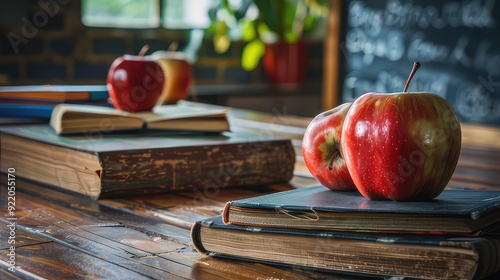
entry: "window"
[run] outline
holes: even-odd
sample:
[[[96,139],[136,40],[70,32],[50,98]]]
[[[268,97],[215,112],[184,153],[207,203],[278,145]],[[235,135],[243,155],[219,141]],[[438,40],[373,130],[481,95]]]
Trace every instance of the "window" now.
[[[104,1],[100,0],[82,0],[82,21],[84,25],[95,27],[109,27],[132,28],[155,28],[160,25],[159,0],[108,0]]]
[[[204,28],[208,27],[210,23],[208,12],[210,8],[216,0],[161,0],[161,16],[160,13],[160,0],[109,0],[105,1],[99,0],[82,0],[82,21],[84,25],[94,27],[146,28],[156,28],[160,27],[160,19],[163,27],[171,29]]]
[[[173,29],[196,28],[207,28],[210,23],[208,12],[210,8],[213,4],[215,0],[163,0],[163,4],[162,23],[165,28]]]

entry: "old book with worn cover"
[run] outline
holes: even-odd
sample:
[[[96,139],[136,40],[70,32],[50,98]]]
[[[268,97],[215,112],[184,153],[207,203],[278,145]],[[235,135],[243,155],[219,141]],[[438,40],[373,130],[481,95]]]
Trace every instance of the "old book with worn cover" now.
[[[47,125],[25,125],[23,126],[8,126],[0,128],[1,158],[1,170],[5,171],[11,168],[15,168],[17,176],[45,184],[79,193],[95,199],[115,196],[185,190],[196,188],[205,189],[222,188],[232,186],[246,186],[286,182],[292,177],[295,159],[294,151],[290,140],[243,133],[170,133],[164,132],[132,134],[104,133],[91,133],[75,136],[59,136]]]
[[[446,189],[437,198],[428,201],[412,202],[378,201],[367,199],[357,192],[346,192],[332,191],[322,186],[315,186],[307,188],[298,189],[227,202],[223,213],[224,223],[253,226],[327,230],[413,232],[443,234],[448,233],[470,235],[498,232],[500,225],[500,191],[461,189]]]
[[[500,271],[500,239],[492,237],[453,237],[446,235],[422,235],[400,234],[365,233],[267,228],[263,227],[226,225],[222,221],[221,216],[198,221],[191,228],[192,245],[201,253],[211,256],[233,258],[293,266],[375,276],[388,276],[427,279],[481,279]]]
[[[194,131],[217,132],[230,130],[229,123],[226,117],[228,109],[210,109],[175,105],[177,104],[157,106],[151,111],[131,113],[113,108],[99,106],[72,104],[59,104],[53,109],[50,120],[50,124],[57,133],[62,134],[81,133],[99,131],[115,131],[149,129],[158,130],[175,130]]]

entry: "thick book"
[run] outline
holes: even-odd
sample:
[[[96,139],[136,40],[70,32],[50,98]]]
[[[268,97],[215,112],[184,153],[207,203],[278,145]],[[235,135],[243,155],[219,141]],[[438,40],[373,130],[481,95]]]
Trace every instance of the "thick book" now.
[[[195,107],[174,105],[162,105],[154,107],[152,111],[132,113],[113,108],[89,105],[69,104],[58,104],[52,112],[50,120],[50,124],[58,134],[82,133],[96,131],[138,130],[143,129],[198,131],[215,132],[226,131],[230,129],[226,109],[208,109]]]
[[[425,279],[481,279],[500,271],[500,239],[492,237],[455,237],[443,235],[422,235],[369,233],[284,229],[248,226],[224,225],[221,216],[202,220],[194,223],[191,230],[192,243],[196,250],[203,254],[216,257],[224,257],[307,268],[372,276],[403,277]]]
[[[223,215],[225,223],[254,226],[288,228],[355,231],[383,231],[443,234],[450,233],[454,234],[473,235],[498,232],[500,225],[500,191],[461,189],[446,189],[436,198],[428,201],[410,202],[402,202],[378,200],[369,200],[357,192],[347,192],[333,191],[321,186],[313,186],[244,199],[229,201],[224,208]]]
[[[11,168],[16,169],[16,176],[35,181],[45,185],[68,190],[85,195],[94,199],[117,196],[197,189],[201,191],[218,189],[233,186],[248,186],[287,182],[292,178],[295,159],[294,149],[289,139],[275,138],[270,136],[228,132],[218,133],[172,133],[164,132],[131,134],[127,133],[88,133],[83,135],[67,136],[58,136],[50,126],[43,125],[32,125],[6,126],[0,128],[1,162],[1,171],[5,172]]]
[[[105,85],[24,85],[20,86],[0,86],[0,99],[44,101],[55,101],[59,102],[72,101],[90,101],[107,100],[109,96],[108,91]]]

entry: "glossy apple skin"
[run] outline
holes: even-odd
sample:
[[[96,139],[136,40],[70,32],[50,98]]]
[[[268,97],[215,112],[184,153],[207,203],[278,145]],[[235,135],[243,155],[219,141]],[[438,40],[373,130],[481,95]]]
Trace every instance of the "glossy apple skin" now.
[[[342,135],[342,128],[346,114],[352,103],[346,103],[337,107],[319,114],[309,124],[304,134],[302,145],[302,152],[305,163],[312,175],[324,186],[332,190],[343,191],[352,191],[356,189],[340,151],[340,143]],[[329,170],[328,166],[336,151],[339,153],[337,158],[333,161],[332,170]]]
[[[165,79],[164,74],[159,64],[154,60],[146,56],[139,56],[125,55],[116,59],[112,64],[108,72],[107,81],[107,87],[111,101],[114,107],[121,110],[133,112],[150,111],[156,104],[162,93]]]
[[[160,104],[174,104],[179,100],[183,100],[187,98],[189,89],[193,80],[193,73],[191,64],[187,60],[183,53],[171,51],[157,51],[151,55],[160,65],[166,77],[163,92],[158,102]]]
[[[452,107],[441,97],[435,94],[424,92],[419,93],[396,93],[390,94],[368,93],[358,98],[352,105],[346,117],[343,127],[342,149],[347,166],[357,188],[363,196],[372,199],[386,199],[399,201],[420,200],[426,200],[431,199],[439,195],[447,185],[455,169],[461,150],[461,130],[460,123]]]

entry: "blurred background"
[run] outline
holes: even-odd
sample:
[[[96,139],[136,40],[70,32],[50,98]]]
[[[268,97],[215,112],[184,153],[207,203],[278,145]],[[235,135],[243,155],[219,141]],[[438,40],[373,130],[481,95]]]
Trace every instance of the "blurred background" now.
[[[218,0],[53,0],[21,0],[17,1],[1,0],[0,23],[0,85],[52,84],[105,84],[107,72],[113,60],[124,54],[137,54],[145,44],[149,45],[148,55],[158,50],[174,49],[187,54],[193,66],[194,81],[191,93],[203,101],[221,103],[231,106],[245,103],[247,107],[268,110],[272,108],[285,106],[301,115],[315,114],[320,107],[321,84],[322,78],[323,39],[325,26],[326,1],[278,1]],[[265,85],[270,82],[260,58],[263,52],[255,42],[275,42],[285,40],[290,42],[307,41],[307,47],[299,54],[306,59],[300,67],[304,68],[298,80],[284,83],[296,85],[271,89]],[[302,98],[304,86],[298,88],[297,84],[309,84],[310,91],[305,98],[314,109],[299,110],[299,102],[293,102],[300,88]],[[266,22],[269,26],[276,25],[276,32],[262,30],[265,24],[258,18],[259,8],[263,8],[270,22]],[[282,102],[283,97],[271,98],[272,93],[286,95],[290,101]],[[247,52],[247,66],[242,66],[243,52]],[[295,34],[291,31],[297,23],[303,25]],[[287,18],[281,22],[276,22],[278,13]],[[249,42],[258,47],[245,49]],[[311,16],[310,7],[316,9]],[[256,97],[267,98],[264,102]]]

